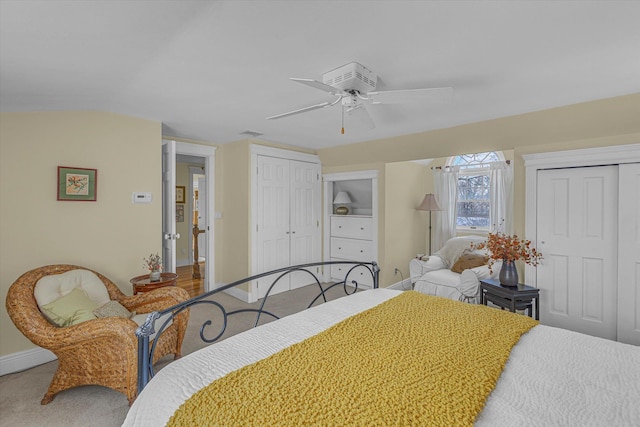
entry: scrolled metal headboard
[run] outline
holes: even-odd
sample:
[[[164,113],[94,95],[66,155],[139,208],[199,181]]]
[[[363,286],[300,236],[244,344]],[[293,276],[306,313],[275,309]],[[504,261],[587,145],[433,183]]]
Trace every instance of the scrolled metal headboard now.
[[[222,312],[222,322],[219,333],[214,338],[206,338],[205,329],[213,324],[212,320],[206,320],[200,328],[200,337],[203,342],[212,343],[219,339],[226,330],[229,317],[236,314],[249,312],[256,313],[256,317],[253,327],[257,327],[262,314],[278,319],[278,315],[264,309],[266,302],[274,287],[282,278],[295,272],[302,272],[311,275],[320,292],[313,298],[306,308],[313,306],[321,298],[326,303],[326,292],[335,287],[342,286],[346,295],[354,294],[360,285],[357,280],[351,278],[355,269],[362,267],[368,269],[372,276],[374,289],[379,287],[379,268],[376,262],[334,261],[325,262],[311,263],[281,268],[242,279],[190,299],[161,311],[149,313],[145,321],[135,332],[138,339],[138,392],[139,394],[154,375],[153,360],[156,343],[160,340],[154,339],[152,344],[150,337],[155,333],[157,339],[170,324],[174,317],[183,311],[195,305],[211,305]],[[259,307],[227,311],[222,304],[209,298],[217,294],[238,286],[271,275],[277,275],[276,279],[271,283]],[[349,265],[343,280],[336,282],[322,283],[315,274],[308,270],[308,268],[329,266],[334,264]]]

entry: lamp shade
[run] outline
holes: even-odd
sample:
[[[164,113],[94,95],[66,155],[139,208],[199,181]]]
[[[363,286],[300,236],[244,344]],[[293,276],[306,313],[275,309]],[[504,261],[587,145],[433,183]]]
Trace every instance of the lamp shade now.
[[[417,210],[428,211],[440,211],[442,210],[439,205],[436,199],[434,194],[425,194],[425,196],[420,205],[416,208]]]
[[[333,202],[333,204],[348,204],[352,203],[352,201],[349,196],[347,192],[343,191],[340,191],[336,196]]]

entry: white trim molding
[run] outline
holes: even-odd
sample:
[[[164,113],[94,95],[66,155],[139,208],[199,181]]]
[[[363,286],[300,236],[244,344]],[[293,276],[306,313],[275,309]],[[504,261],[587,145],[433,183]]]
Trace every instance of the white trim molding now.
[[[525,166],[526,197],[525,202],[525,238],[531,241],[533,245],[537,247],[537,176],[539,170],[559,168],[582,167],[632,163],[640,162],[640,143],[632,144],[613,146],[540,153],[523,155]],[[537,279],[537,271],[535,267],[525,264],[525,284],[536,287]]]
[[[0,357],[0,376],[17,372],[32,368],[36,366],[56,360],[58,358],[50,351],[39,347],[28,350],[14,353]]]

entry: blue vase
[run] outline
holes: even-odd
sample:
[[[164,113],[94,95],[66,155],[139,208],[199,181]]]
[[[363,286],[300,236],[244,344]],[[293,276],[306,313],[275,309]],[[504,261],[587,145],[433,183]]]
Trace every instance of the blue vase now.
[[[515,263],[515,261],[503,261],[499,276],[500,283],[505,286],[514,287],[518,285],[518,275]]]

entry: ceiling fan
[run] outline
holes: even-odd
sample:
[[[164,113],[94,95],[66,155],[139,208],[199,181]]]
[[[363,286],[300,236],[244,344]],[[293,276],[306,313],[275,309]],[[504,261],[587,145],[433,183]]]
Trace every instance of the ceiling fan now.
[[[335,96],[334,100],[317,104],[265,118],[269,120],[282,118],[322,108],[331,107],[340,103],[342,107],[342,134],[344,134],[344,113],[358,118],[370,128],[374,128],[375,126],[366,106],[381,104],[394,104],[422,100],[445,103],[451,101],[453,88],[447,87],[383,91],[376,91],[378,76],[373,72],[357,62],[352,62],[322,75],[322,82],[313,79],[295,78],[290,78],[290,80],[316,88]]]

